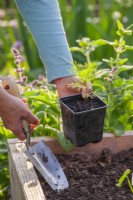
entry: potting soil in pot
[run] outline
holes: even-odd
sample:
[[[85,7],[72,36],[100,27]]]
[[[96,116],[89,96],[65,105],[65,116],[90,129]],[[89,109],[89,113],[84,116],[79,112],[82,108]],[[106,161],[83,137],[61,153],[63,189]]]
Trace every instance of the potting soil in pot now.
[[[80,96],[77,98],[73,99],[73,101],[66,100],[65,103],[74,113],[75,111],[75,113],[84,111],[89,110],[95,109],[101,107],[105,106],[104,105],[103,102],[102,102],[95,97],[96,98],[93,98],[89,97],[86,101]]]
[[[51,189],[44,180],[38,172],[37,173],[39,180],[47,200],[133,200],[133,195],[129,189],[127,181],[125,180],[122,188],[115,187],[118,180],[125,170],[128,168],[133,172],[133,149],[129,149],[128,151],[123,151],[114,155],[108,149],[104,149],[102,153],[92,158],[90,158],[84,155],[56,155],[61,164],[68,179],[69,184],[69,188],[59,193]]]

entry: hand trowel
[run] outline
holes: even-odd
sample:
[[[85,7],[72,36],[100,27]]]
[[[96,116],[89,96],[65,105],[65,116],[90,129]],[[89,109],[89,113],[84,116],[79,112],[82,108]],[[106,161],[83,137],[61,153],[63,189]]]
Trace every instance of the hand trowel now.
[[[25,133],[27,138],[26,141],[26,149],[25,153],[28,157],[32,163],[40,173],[42,176],[53,190],[57,190],[58,191],[68,188],[69,185],[66,177],[62,168],[60,164],[54,155],[51,150],[46,143],[42,140],[33,146],[30,145],[30,125],[24,120],[23,119],[22,124],[24,132]],[[7,92],[16,97],[21,98],[17,85],[15,81],[12,76],[8,76],[4,78],[3,77],[2,84],[4,88],[5,88]]]

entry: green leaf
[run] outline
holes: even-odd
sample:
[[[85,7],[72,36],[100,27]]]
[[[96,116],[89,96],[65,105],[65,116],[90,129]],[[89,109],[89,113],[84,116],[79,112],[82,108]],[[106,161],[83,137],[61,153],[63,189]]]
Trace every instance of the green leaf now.
[[[118,63],[120,66],[126,63],[128,60],[127,58],[123,59],[120,59],[118,62]]]
[[[132,112],[133,110],[133,100],[132,101],[131,100],[129,104],[129,108]]]
[[[111,60],[110,62],[110,59],[104,59],[102,60],[108,64],[110,64]]]
[[[132,35],[132,31],[131,30],[127,30],[123,28],[123,29],[118,30],[116,33],[116,34],[120,36],[129,35],[129,36]]]
[[[102,39],[98,39],[98,40],[93,41],[92,44],[98,46],[107,45],[108,43],[108,41]]]
[[[104,75],[108,75],[110,71],[110,69],[100,69],[102,70],[97,70],[96,72],[96,76],[95,74],[96,78],[100,78],[104,76]]]
[[[1,140],[0,145],[0,149],[1,153],[0,154],[0,198],[1,200],[6,199],[7,193],[7,191],[9,187],[9,176],[8,163],[8,159],[7,146],[5,142]]]
[[[56,102],[52,100],[49,99],[47,95],[39,96],[41,95],[37,96],[33,96],[29,97],[29,99],[37,101],[45,104],[50,106],[53,111],[57,114],[61,113],[60,112],[59,108],[57,106]]]
[[[133,46],[125,45],[125,50],[133,50]]]
[[[57,138],[59,143],[63,148],[64,150],[68,152],[69,151],[71,151],[74,147],[70,140],[66,138],[65,138],[64,134],[62,132],[58,132],[58,137]]]
[[[128,84],[130,85],[125,85],[125,90],[129,90],[133,91],[133,84]]]
[[[89,44],[91,44],[90,38],[82,37],[84,38],[80,39],[76,40],[76,41],[79,45],[81,47],[88,47]]]
[[[45,136],[44,130],[44,126],[42,124],[40,125],[35,128],[33,133],[32,136]]]
[[[127,71],[133,69],[133,66],[127,65],[122,65],[124,66],[120,66],[118,71],[120,72],[118,73],[125,71]]]
[[[124,27],[122,23],[118,20],[117,19],[117,23],[118,29],[116,33],[117,35],[121,36],[128,35],[132,35],[132,30],[126,29]]]
[[[121,122],[119,122],[113,126],[115,135],[118,136],[119,136],[123,135],[125,131],[124,126]]]
[[[40,124],[45,124],[45,115],[44,111],[40,111],[36,113],[36,115],[39,119],[40,120]]]
[[[122,175],[119,179],[117,184],[115,185],[118,187],[122,187],[122,185],[124,181],[131,172],[130,168],[129,170],[128,168]]]
[[[72,47],[71,46],[70,51],[75,52],[79,52],[83,53],[83,50],[79,47]]]
[[[117,22],[118,29],[122,29],[123,27],[123,25],[118,19]]]
[[[94,82],[93,85],[94,90],[98,89],[98,88],[102,90],[106,91],[106,87],[102,84],[97,82]]]
[[[38,135],[39,137],[40,135],[47,136],[54,136],[55,138],[55,135],[59,143],[65,151],[71,151],[73,148],[73,144],[69,141],[71,140],[66,139],[63,133],[59,130],[58,130],[55,128],[49,126],[45,126],[45,127],[41,125],[39,126],[38,126],[34,132],[34,134]]]

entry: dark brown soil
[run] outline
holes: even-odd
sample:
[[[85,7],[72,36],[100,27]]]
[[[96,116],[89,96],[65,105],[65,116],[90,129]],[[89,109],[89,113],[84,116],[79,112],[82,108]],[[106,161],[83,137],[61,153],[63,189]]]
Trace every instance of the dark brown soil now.
[[[92,158],[82,155],[57,155],[57,158],[60,162],[68,179],[69,184],[69,188],[59,193],[51,189],[44,180],[38,172],[37,172],[39,179],[47,200],[133,200],[133,195],[131,193],[126,180],[121,188],[116,187],[116,183],[124,171],[128,168],[133,172],[133,149],[129,149],[128,151],[123,151],[120,153],[114,155],[106,148],[102,153],[97,156]]]
[[[80,112],[88,110],[91,110],[105,106],[105,104],[96,97],[91,98],[90,96],[87,100],[85,100],[80,96],[76,97],[78,98],[74,98],[70,100],[69,98],[68,101],[66,99],[64,102],[68,108],[69,107],[73,112]]]

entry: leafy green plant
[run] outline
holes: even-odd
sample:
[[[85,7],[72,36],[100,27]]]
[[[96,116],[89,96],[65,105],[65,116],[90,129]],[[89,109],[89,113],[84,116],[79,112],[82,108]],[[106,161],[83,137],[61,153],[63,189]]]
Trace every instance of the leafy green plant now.
[[[87,78],[91,80],[93,84],[94,89],[105,101],[109,106],[106,117],[105,124],[105,130],[109,132],[114,132],[118,136],[124,133],[125,130],[132,130],[133,126],[133,119],[132,115],[133,111],[133,101],[132,97],[133,95],[132,91],[133,85],[133,81],[128,72],[126,77],[124,72],[127,72],[133,68],[133,66],[127,65],[128,57],[124,58],[123,55],[126,51],[133,50],[133,46],[127,45],[125,37],[132,35],[132,25],[126,28],[122,25],[120,21],[117,22],[118,27],[117,34],[117,38],[112,42],[105,40],[101,39],[92,41],[88,38],[84,38],[77,41],[80,47],[75,47],[71,48],[72,51],[79,52],[83,55],[86,61],[84,64],[79,65],[77,72],[81,79],[83,84]],[[115,53],[115,56],[108,59],[104,59],[101,61],[92,61],[91,58],[93,53],[98,47],[102,47],[104,45],[108,45],[112,47]],[[88,76],[88,72],[92,72],[91,75]],[[105,64],[103,64],[106,63],[106,67]]]
[[[96,61],[91,61],[90,54],[96,49],[96,45],[93,44],[93,40],[92,42],[89,38],[82,38],[81,40],[77,40],[79,47],[74,47],[70,48],[71,50],[71,51],[83,53],[81,54],[85,57],[86,61],[84,64],[77,64],[76,62],[73,68],[73,73],[79,78],[74,83],[70,84],[69,85],[69,86],[74,87],[82,91],[82,97],[85,99],[89,97],[87,96],[93,96],[93,93],[88,94],[90,89],[90,92],[94,81],[104,76],[108,73],[109,70],[107,69],[98,69],[98,64],[100,64]],[[88,89],[88,93],[87,91]]]
[[[132,119],[133,107],[133,101],[132,97],[133,95],[132,91],[133,85],[133,81],[130,76],[129,74],[126,78],[126,76],[122,75],[122,72],[126,72],[132,69],[133,69],[133,66],[127,65],[126,64],[128,60],[128,58],[123,57],[123,53],[130,50],[132,51],[133,50],[133,46],[126,45],[126,41],[125,37],[127,36],[131,36],[132,35],[132,31],[131,29],[133,25],[131,25],[125,29],[123,25],[122,25],[120,21],[117,22],[118,26],[118,29],[116,33],[118,35],[118,39],[115,39],[114,42],[111,42],[103,40],[100,41],[102,45],[103,44],[109,45],[113,48],[115,53],[115,57],[114,58],[110,57],[109,59],[103,59],[103,60],[109,67],[110,71],[108,77],[105,78],[104,84],[106,89],[105,88],[104,94],[106,97],[109,107],[107,111],[107,113],[105,127],[105,128],[108,132],[109,130],[116,133],[115,134],[119,136],[119,135],[123,134],[125,130],[130,130],[133,128],[132,123],[133,117]],[[99,41],[96,41],[96,43],[99,42]]]
[[[9,177],[8,160],[8,153],[7,142],[7,138],[11,138],[15,136],[9,131],[10,130],[5,129],[1,120],[0,121],[0,200],[7,199],[8,192],[9,188]]]
[[[130,180],[128,176],[131,172],[130,168],[129,170],[128,168],[122,175],[119,179],[117,184],[115,185],[120,188],[121,188],[123,184],[123,183],[125,180],[126,179],[127,179],[128,185],[130,189],[131,193],[133,193],[133,188]]]

